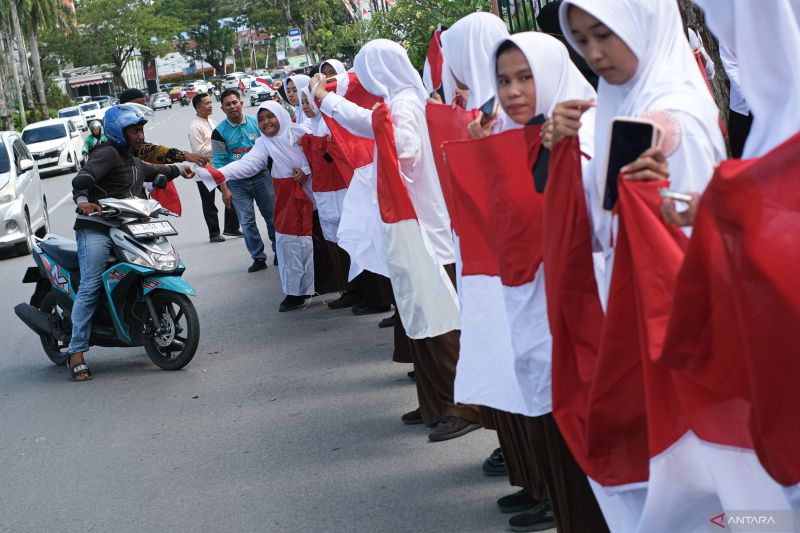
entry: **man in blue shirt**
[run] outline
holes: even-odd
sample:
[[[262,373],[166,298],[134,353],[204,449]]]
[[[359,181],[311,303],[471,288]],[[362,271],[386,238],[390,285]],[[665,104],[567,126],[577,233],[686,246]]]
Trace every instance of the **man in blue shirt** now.
[[[258,206],[260,212],[266,223],[273,252],[275,251],[275,233],[273,213],[275,199],[270,172],[266,169],[251,177],[227,181],[228,187],[233,196],[233,204],[243,232],[246,246],[253,260],[253,264],[248,269],[248,273],[267,269],[266,257],[263,240],[257,227],[254,204]],[[239,92],[234,89],[227,89],[221,93],[222,109],[227,118],[214,129],[211,137],[213,164],[215,168],[220,168],[243,157],[252,147],[261,134],[255,116],[244,116],[243,105]]]

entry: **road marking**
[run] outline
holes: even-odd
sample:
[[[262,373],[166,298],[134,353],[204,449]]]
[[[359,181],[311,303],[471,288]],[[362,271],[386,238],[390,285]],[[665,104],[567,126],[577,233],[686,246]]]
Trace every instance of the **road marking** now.
[[[54,206],[49,208],[48,211],[51,214],[61,206],[67,202],[68,200],[72,199],[72,195],[73,194],[69,193],[68,194],[58,201]]]

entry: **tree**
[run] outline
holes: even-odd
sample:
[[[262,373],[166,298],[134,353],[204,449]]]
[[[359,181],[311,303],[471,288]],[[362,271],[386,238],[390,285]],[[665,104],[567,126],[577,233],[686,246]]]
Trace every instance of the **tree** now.
[[[226,55],[231,51],[236,42],[237,19],[240,15],[240,10],[238,4],[231,0],[221,0],[211,3],[204,0],[170,0],[164,4],[164,9],[176,15],[183,23],[182,31],[177,32],[177,47],[183,54],[200,61],[204,61],[213,67],[218,75],[224,75],[223,67]]]
[[[128,87],[121,75],[130,60],[143,50],[150,51],[154,56],[172,51],[171,39],[181,26],[180,22],[174,17],[163,12],[160,0],[83,0],[76,6],[77,28],[67,33],[51,32],[47,35],[51,46],[58,46],[63,58],[68,60],[79,66],[110,64],[115,84],[121,87]]]
[[[47,92],[43,75],[39,47],[39,33],[42,28],[61,30],[70,27],[72,17],[65,5],[59,0],[23,0],[22,6],[22,17],[26,26],[31,57],[31,64],[33,72],[33,79],[35,86],[42,119],[46,119],[49,115]]]

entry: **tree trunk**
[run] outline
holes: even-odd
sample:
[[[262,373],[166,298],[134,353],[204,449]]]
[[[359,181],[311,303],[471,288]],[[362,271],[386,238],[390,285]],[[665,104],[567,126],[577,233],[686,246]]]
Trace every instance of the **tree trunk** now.
[[[38,43],[37,26],[33,19],[33,13],[28,23],[28,37],[31,54],[31,61],[33,69],[33,75],[42,117],[45,121],[49,116],[49,111],[47,102],[39,51]]]
[[[11,93],[8,87],[8,70],[6,66],[5,54],[0,52],[0,127],[4,130],[14,130],[13,121],[9,113],[8,114],[9,106],[5,95],[11,94]]]
[[[9,60],[9,68],[12,74],[13,83],[17,98],[17,105],[20,118],[21,128],[24,128],[27,124],[27,120],[22,91],[17,68],[14,60],[13,45],[10,32],[6,33],[7,39],[7,49],[5,50],[4,59]],[[10,29],[11,24],[9,19],[6,23]]]
[[[9,4],[14,33],[17,44],[17,52],[19,59],[19,64],[20,70],[24,83],[25,95],[30,106],[33,110],[35,105],[28,67],[25,44],[21,29],[18,13],[16,0],[11,0]]]
[[[720,58],[718,41],[714,35],[706,27],[702,11],[694,6],[691,0],[680,0],[680,6],[685,16],[687,25],[695,30],[700,37],[708,53],[715,65],[715,74],[714,79],[709,81],[713,90],[714,96],[723,118],[727,124],[729,112],[729,81]]]

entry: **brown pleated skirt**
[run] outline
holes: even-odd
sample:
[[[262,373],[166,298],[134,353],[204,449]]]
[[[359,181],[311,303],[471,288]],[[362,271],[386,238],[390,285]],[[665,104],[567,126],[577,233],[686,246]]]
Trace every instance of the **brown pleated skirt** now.
[[[347,275],[349,267],[349,257],[346,266],[342,261],[341,249],[334,243],[325,240],[319,220],[318,212],[314,209],[313,214],[312,241],[313,245],[314,267],[315,293],[322,294],[344,291],[347,284]]]

